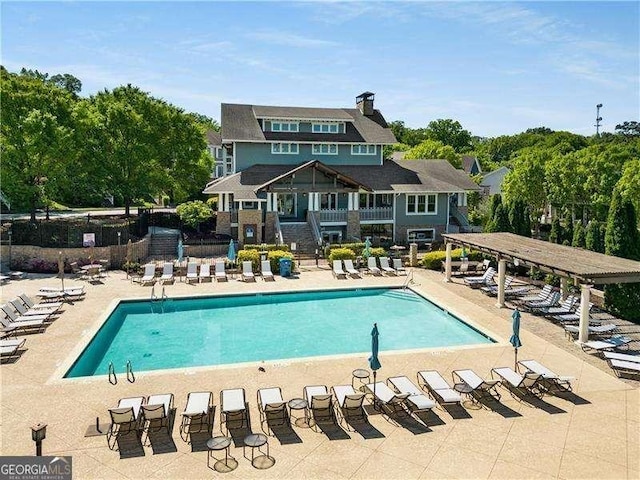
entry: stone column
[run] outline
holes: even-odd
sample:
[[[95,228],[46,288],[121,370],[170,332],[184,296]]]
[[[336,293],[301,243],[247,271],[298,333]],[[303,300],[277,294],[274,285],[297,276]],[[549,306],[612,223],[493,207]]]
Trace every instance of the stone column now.
[[[276,243],[275,235],[276,235],[275,229],[275,225],[277,214],[277,212],[272,211],[268,211],[265,215],[265,237],[264,242],[269,243]]]
[[[231,213],[228,211],[221,211],[217,213],[216,228],[216,234],[224,234],[231,235]]]
[[[417,256],[418,252],[418,246],[416,243],[412,243],[409,245],[410,265],[412,267],[417,267],[418,265],[418,260]]]
[[[499,308],[504,308],[505,304],[505,290],[504,286],[506,273],[506,260],[499,258],[498,261],[498,299],[496,305]]]
[[[347,213],[347,225],[346,234],[347,238],[343,240],[348,243],[352,241],[352,237],[360,237],[361,232],[360,227],[360,222],[359,211],[355,210],[349,210]]]
[[[587,284],[582,284],[581,287],[580,318],[579,323],[579,335],[578,342],[583,343],[588,341],[589,337],[589,333],[588,329],[589,325],[589,312],[590,290],[591,286]]]
[[[446,246],[446,250],[445,271],[445,282],[451,282],[451,278],[452,268],[451,260],[452,244],[447,242]]]

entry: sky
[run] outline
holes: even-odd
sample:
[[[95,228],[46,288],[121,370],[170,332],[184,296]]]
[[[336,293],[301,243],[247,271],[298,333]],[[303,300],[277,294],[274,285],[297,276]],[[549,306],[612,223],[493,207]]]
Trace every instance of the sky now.
[[[410,128],[426,127],[430,121],[443,118],[455,119],[474,135],[489,137],[512,134],[540,126],[587,135],[595,134],[596,104],[601,104],[601,131],[614,131],[616,124],[640,118],[640,2],[431,2],[325,1],[305,2],[14,2],[1,0],[1,64],[14,73],[24,67],[54,74],[68,72],[83,81],[82,96],[130,83],[187,111],[198,112],[220,120],[220,103],[353,108],[356,96],[365,91],[375,92],[375,104],[388,121],[401,120]]]

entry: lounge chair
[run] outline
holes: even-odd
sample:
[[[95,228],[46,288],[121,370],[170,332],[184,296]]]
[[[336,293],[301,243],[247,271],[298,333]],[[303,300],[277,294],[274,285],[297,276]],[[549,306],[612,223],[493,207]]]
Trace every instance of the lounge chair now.
[[[345,272],[342,267],[342,260],[333,260],[333,265],[332,272],[334,277],[338,279],[342,278],[346,279],[347,278],[347,274]]]
[[[190,392],[187,397],[187,401],[184,412],[182,414],[182,421],[179,429],[181,437],[186,443],[191,443],[191,435],[194,433],[211,433],[214,421],[212,408],[213,406],[213,396],[212,392]]]
[[[396,275],[405,274],[406,274],[406,270],[402,263],[402,259],[398,258],[394,258],[393,261],[393,268],[395,269]]]
[[[159,280],[161,284],[172,283],[174,282],[174,266],[172,262],[165,262],[163,266],[163,271],[161,276]]]
[[[406,393],[398,393],[394,391],[384,382],[378,382],[374,383],[370,383],[365,386],[368,391],[374,395],[374,405],[379,405],[390,413],[394,414],[405,410],[405,403],[410,394]]]
[[[574,313],[563,314],[557,315],[553,315],[551,318],[555,321],[562,323],[575,322],[579,322],[581,317],[581,306],[578,306]],[[590,312],[593,305],[594,304],[590,303],[588,308],[589,312]],[[594,319],[590,319],[590,321]]]
[[[187,270],[186,274],[185,279],[187,283],[191,283],[193,281],[198,282],[198,268],[197,263],[193,262],[189,262],[187,265]]]
[[[158,394],[149,396],[144,404],[141,406],[142,412],[141,422],[143,426],[143,432],[146,433],[148,438],[150,432],[156,432],[166,429],[168,435],[171,435],[171,424],[170,419],[174,396],[170,393],[166,394]]]
[[[612,359],[626,361],[635,362],[640,363],[640,355],[636,354],[635,355],[612,352],[608,351],[603,351],[603,355],[605,359]]]
[[[263,431],[268,434],[273,431],[272,425],[282,426],[290,424],[289,415],[287,409],[287,404],[283,399],[280,387],[273,387],[271,388],[265,388],[257,390],[257,400],[260,417],[260,423]],[[263,428],[266,423],[267,429]]]
[[[554,390],[571,391],[572,389],[571,381],[574,380],[574,377],[568,376],[562,376],[558,375],[546,367],[535,360],[520,360],[518,364],[530,372],[542,375],[542,383],[544,388],[548,390]]]
[[[5,315],[9,318],[11,322],[16,323],[41,320],[44,321],[49,320],[50,316],[49,314],[25,315],[21,315],[16,312],[7,305],[0,306],[0,308]]]
[[[201,283],[204,282],[211,282],[212,280],[211,271],[210,269],[211,265],[209,264],[201,264],[200,266],[199,279]]]
[[[559,306],[555,307],[549,307],[541,309],[539,313],[541,313],[545,316],[549,316],[569,314],[575,313],[574,309],[579,300],[577,296],[569,295],[566,299],[561,302]]]
[[[435,402],[427,397],[408,377],[404,376],[389,377],[386,381],[393,386],[397,392],[408,395],[406,404],[412,412],[429,411],[436,406]]]
[[[360,274],[358,270],[354,268],[353,260],[349,259],[345,259],[344,262],[344,266],[347,273],[353,278],[360,278]]]
[[[636,362],[627,361],[614,359],[608,359],[607,361],[610,366],[614,371],[619,378],[626,374],[629,375],[640,375],[640,363]]]
[[[606,340],[602,340],[588,341],[581,344],[582,350],[588,353],[599,352],[603,352],[609,350],[627,348],[632,339],[628,337],[620,335],[615,335]]]
[[[525,309],[533,311],[549,308],[557,306],[561,296],[560,292],[554,291],[549,296],[546,300],[540,301],[536,301],[524,302],[523,305]]]
[[[18,351],[22,348],[26,341],[26,339],[0,339],[0,357],[11,357],[15,356]]]
[[[376,257],[370,256],[367,260],[367,267],[369,272],[374,275],[382,275],[381,270],[377,267],[376,262]]]
[[[520,296],[516,301],[524,303],[529,302],[541,302],[547,300],[549,296],[553,293],[553,285],[545,285],[539,293],[535,295],[530,295]]]
[[[50,316],[56,313],[58,309],[54,307],[46,309],[47,308],[31,309],[25,306],[20,299],[17,298],[9,302],[13,307],[18,314],[22,316],[32,316],[45,315]]]
[[[518,373],[510,367],[498,367],[491,370],[493,376],[494,373],[500,377],[502,381],[502,385],[506,387],[511,393],[531,394],[537,397],[541,397],[543,392],[542,385],[544,381],[544,378],[542,374],[532,372],[528,372],[523,375]]]
[[[111,424],[107,433],[107,441],[110,449],[114,449],[116,445],[118,438],[129,433],[134,432],[138,438],[141,436],[141,417],[140,412],[144,401],[144,397],[132,397],[120,399],[117,408],[109,409],[109,413],[111,418]]]
[[[367,421],[367,416],[363,406],[363,402],[365,397],[364,393],[357,393],[354,389],[352,385],[340,385],[332,387],[332,391],[336,398],[337,402],[337,411],[341,419],[345,421],[347,425],[347,429],[349,429],[348,425],[353,421],[363,423]]]
[[[494,276],[497,273],[493,267],[488,267],[482,276],[474,276],[466,277],[463,279],[466,285],[473,287],[479,287],[483,285],[490,285]]]
[[[602,325],[588,325],[588,331],[589,335],[600,336],[604,336],[612,334],[619,330],[619,326],[615,324],[606,324]],[[579,325],[565,325],[564,327],[566,335],[571,339],[580,334],[580,329]]]
[[[139,280],[139,281],[143,286],[155,284],[156,280],[155,273],[156,268],[155,264],[151,263],[145,265],[143,275]]]
[[[390,266],[388,257],[379,257],[380,267],[382,271],[390,275],[396,275],[396,270]]]
[[[326,386],[322,385],[316,385],[312,386],[304,386],[304,398],[307,402],[311,417],[314,425],[332,424],[336,424],[337,422],[334,409],[333,395],[329,393]]]
[[[492,295],[497,295],[498,291],[498,286],[499,285],[496,284],[492,285],[488,285],[481,287],[481,290],[485,293]],[[514,279],[512,276],[507,276],[505,279],[504,286],[505,290],[509,288]]]
[[[0,323],[3,327],[1,329],[3,333],[16,333],[20,331],[29,331],[36,330],[40,332],[44,330],[47,325],[43,319],[31,320],[28,321],[14,322],[6,315],[0,315]]]
[[[18,296],[23,303],[30,309],[46,309],[55,308],[59,309],[65,304],[62,302],[51,302],[37,303],[24,293],[23,293]]]
[[[84,295],[86,292],[84,286],[76,286],[72,287],[68,287],[63,289],[56,287],[41,287],[38,292],[47,293],[62,293],[71,296],[77,296]]]
[[[225,265],[223,261],[216,261],[215,264],[215,275],[216,281],[220,282],[221,281],[226,281],[228,280],[227,275],[225,269]]]
[[[44,301],[66,300],[70,301],[77,300],[81,299],[86,293],[84,287],[72,287],[63,289],[52,287],[41,287],[36,295]]]
[[[226,389],[221,391],[220,396],[220,416],[221,414],[220,428],[224,427],[228,434],[230,428],[241,428],[248,425],[248,412],[245,398],[245,392],[242,387],[237,389]]]
[[[452,388],[440,374],[440,373],[434,370],[429,371],[421,371],[417,373],[418,384],[429,393],[429,395],[442,405],[447,404],[459,404],[462,402],[462,398],[460,394]]]
[[[261,274],[263,281],[272,280],[270,281],[275,281],[275,278],[271,270],[271,265],[269,260],[262,260],[261,263]]]
[[[250,261],[243,261],[242,266],[242,280],[246,282],[247,281],[254,281],[255,283],[256,279],[255,276],[253,272],[252,262]]]
[[[462,370],[454,370],[452,374],[454,381],[458,380],[464,384],[468,393],[471,398],[480,400],[487,397],[494,398],[499,401],[501,396],[497,390],[500,381],[492,379],[490,380],[485,380],[470,369],[464,369]]]

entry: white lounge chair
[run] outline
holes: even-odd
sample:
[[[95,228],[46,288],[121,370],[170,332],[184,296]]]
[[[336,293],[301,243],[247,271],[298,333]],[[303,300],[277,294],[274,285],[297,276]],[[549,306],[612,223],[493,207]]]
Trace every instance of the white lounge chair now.
[[[180,434],[184,441],[191,444],[191,433],[211,433],[213,426],[213,396],[212,392],[189,392],[187,398],[187,402],[184,410],[182,414],[182,422],[180,428]]]
[[[55,308],[60,309],[64,304],[64,302],[51,302],[37,303],[24,293],[23,293],[18,296],[27,307],[31,309],[44,309],[46,310],[51,308]]]
[[[490,285],[495,274],[495,269],[489,266],[482,276],[475,276],[465,277],[464,281],[468,286],[477,287],[483,285]]]
[[[250,261],[243,261],[242,266],[242,280],[246,282],[247,281],[254,281],[255,283],[255,276],[253,272],[252,262]]]
[[[248,417],[245,393],[243,388],[227,389],[221,391],[220,396],[220,408],[221,418],[220,427],[224,426],[228,434],[230,428],[242,428],[248,425]]]
[[[602,325],[588,325],[588,331],[589,335],[601,336],[613,333],[619,330],[619,326],[615,324],[604,324]],[[565,325],[564,328],[566,333],[568,337],[572,338],[578,335],[580,331],[580,327],[577,325]]]
[[[396,413],[404,410],[406,400],[411,395],[408,393],[398,393],[389,388],[385,382],[377,382],[375,383],[370,383],[365,386],[367,390],[374,395],[374,404],[380,405],[384,409],[391,413]]]
[[[456,382],[456,378],[465,385],[469,396],[473,399],[481,400],[483,398],[492,397],[499,401],[501,397],[496,387],[499,385],[500,381],[492,379],[490,380],[484,379],[471,369],[464,369],[460,370],[453,370],[452,375]]]
[[[166,262],[163,266],[163,271],[161,276],[159,280],[161,284],[172,283],[174,282],[174,273],[173,275],[174,266],[172,262]]]
[[[332,272],[334,277],[338,279],[342,278],[346,279],[347,278],[347,274],[345,272],[342,267],[342,260],[333,260],[333,265]]]
[[[543,379],[542,380],[544,388],[551,390],[553,389],[558,390],[571,391],[572,389],[571,381],[575,378],[571,376],[562,376],[558,375],[546,367],[535,360],[521,360],[517,363],[526,369],[527,371],[542,375]]]
[[[429,395],[441,404],[459,404],[463,401],[461,395],[452,388],[440,374],[438,371],[433,370],[431,371],[421,371],[417,373],[418,384],[429,393]]]
[[[614,371],[619,378],[625,374],[630,375],[640,375],[640,363],[636,362],[627,361],[612,359],[608,359],[608,363]]]
[[[369,272],[374,275],[382,275],[381,271],[377,266],[376,261],[376,257],[370,256],[367,260],[367,267]]]
[[[603,351],[603,355],[605,359],[612,359],[640,363],[640,354],[631,355],[633,354],[625,354],[607,351]]]
[[[555,307],[549,307],[541,309],[541,313],[545,316],[549,316],[570,314],[575,313],[574,309],[579,300],[577,296],[569,295],[566,299],[561,302],[559,306]]]
[[[49,315],[48,316],[52,315],[56,313],[58,309],[54,307],[52,308],[44,308],[32,309],[25,306],[20,299],[17,298],[9,302],[13,307],[18,314],[22,316]]]
[[[271,265],[269,260],[262,260],[261,263],[261,274],[263,281],[272,280],[270,281],[275,281],[275,278],[273,274],[271,269]]]
[[[545,285],[541,291],[538,294],[521,296],[516,300],[519,302],[524,302],[522,303],[530,302],[534,302],[538,301],[541,302],[546,300],[550,296],[553,291],[553,285]]]
[[[353,260],[349,259],[345,259],[344,262],[344,266],[347,273],[353,278],[360,278],[360,274],[358,270],[354,268]]]
[[[0,356],[6,358],[15,356],[20,349],[22,348],[26,341],[26,339],[0,339]]]
[[[497,295],[499,286],[495,284],[493,285],[488,285],[481,287],[481,291],[490,295]],[[508,276],[505,278],[504,285],[505,291],[509,288],[514,279],[512,276]]]
[[[221,281],[227,281],[228,279],[225,269],[225,265],[223,261],[216,261],[215,264],[215,275],[216,281],[220,282]]]
[[[198,268],[197,263],[193,262],[189,262],[187,265],[187,270],[186,274],[185,279],[187,283],[191,283],[193,281],[198,282]]]
[[[394,258],[393,261],[393,268],[395,269],[396,275],[405,274],[406,274],[406,270],[402,263],[402,259],[398,258]]]
[[[257,400],[260,417],[260,422],[262,430],[266,433],[273,432],[272,426],[281,426],[290,424],[287,408],[287,404],[283,399],[280,387],[273,387],[271,388],[265,388],[257,390]],[[265,423],[267,428],[264,428]]]
[[[42,320],[43,321],[49,320],[50,316],[49,314],[29,315],[21,315],[14,311],[12,308],[5,304],[5,305],[0,306],[0,308],[5,315],[9,318],[11,322],[18,323],[26,321]]]
[[[535,311],[537,310],[549,308],[557,306],[560,300],[561,296],[560,292],[553,291],[546,300],[541,301],[537,301],[525,302],[523,304],[526,309]]]
[[[160,394],[152,395],[147,398],[146,403],[142,405],[142,415],[141,420],[143,427],[143,432],[147,434],[147,439],[150,432],[155,432],[166,429],[168,436],[171,433],[170,428],[171,425],[170,420],[171,413],[173,406],[173,394],[169,393],[167,394]]]
[[[610,338],[606,340],[600,340],[588,341],[581,344],[582,349],[586,352],[590,353],[597,352],[601,352],[609,350],[627,348],[632,339],[628,337],[620,335],[615,335]]]
[[[142,286],[155,284],[156,280],[155,273],[156,268],[155,264],[151,263],[145,265],[143,275],[139,280]]]
[[[582,312],[581,306],[578,306],[574,313],[563,314],[557,315],[552,315],[552,319],[561,323],[574,322],[579,322],[581,317],[581,310]],[[589,303],[588,309],[590,314],[593,303]],[[595,319],[590,318],[590,322]]]
[[[47,325],[43,319],[32,320],[17,322],[13,322],[8,316],[4,315],[0,315],[0,323],[3,327],[1,329],[3,333],[13,333],[21,331],[31,331],[36,330],[40,332],[44,331],[44,330]]]
[[[541,374],[533,372],[528,372],[522,375],[509,367],[498,367],[491,370],[493,376],[494,373],[500,377],[502,381],[502,385],[506,387],[511,393],[531,394],[537,397],[541,397],[543,392],[542,386],[544,378]]]
[[[399,393],[410,395],[407,398],[407,405],[412,412],[428,411],[435,407],[436,403],[430,399],[406,376],[389,377],[386,382],[390,383]]]
[[[396,275],[396,270],[390,266],[388,257],[379,257],[380,267],[383,272],[388,274],[391,275]]]
[[[210,270],[211,265],[207,263],[208,264],[201,264],[200,268],[199,277],[200,282],[211,282],[212,280],[211,269]]]
[[[363,403],[365,396],[363,393],[359,393],[355,391],[352,385],[340,385],[332,387],[332,391],[336,398],[338,408],[337,410],[341,418],[346,422],[348,430],[351,422],[356,422],[363,423],[367,421],[367,416],[363,407]]]

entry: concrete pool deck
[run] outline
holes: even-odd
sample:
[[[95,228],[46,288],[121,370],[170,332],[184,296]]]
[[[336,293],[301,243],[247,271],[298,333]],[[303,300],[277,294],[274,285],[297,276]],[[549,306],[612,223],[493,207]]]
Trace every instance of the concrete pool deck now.
[[[350,438],[335,441],[311,429],[293,428],[300,442],[281,444],[276,437],[269,437],[270,452],[277,462],[269,470],[257,470],[243,457],[242,448],[231,446],[231,453],[240,464],[227,478],[612,478],[640,478],[640,389],[637,381],[617,379],[600,358],[586,354],[566,339],[560,327],[523,313],[519,359],[534,358],[561,375],[572,375],[575,396],[568,399],[548,395],[535,407],[514,399],[502,388],[501,410],[467,408],[468,419],[438,407],[427,431],[419,433],[390,422],[379,413],[369,417],[378,437],[366,439],[356,432],[347,432]],[[261,432],[255,396],[258,388],[280,386],[285,400],[302,396],[303,386],[351,384],[351,372],[357,368],[368,368],[367,355],[219,367],[136,373],[136,383],[130,383],[121,375],[117,385],[110,385],[104,377],[61,381],[57,373],[81,340],[85,339],[114,298],[149,298],[152,288],[130,283],[122,272],[111,272],[101,285],[67,280],[64,285],[83,284],[87,292],[85,299],[64,307],[64,312],[41,334],[27,335],[26,350],[16,362],[1,365],[1,455],[29,455],[35,452],[29,427],[41,421],[48,424],[43,450],[44,455],[72,455],[74,478],[207,478],[220,475],[207,467],[207,452],[194,452],[179,436],[178,427],[188,391],[213,391],[216,406],[214,432],[219,432],[219,391],[226,388],[245,388],[250,409],[252,431]],[[511,334],[511,310],[494,308],[495,300],[456,282],[446,285],[438,272],[415,270],[412,288],[497,337],[501,344],[486,347],[416,351],[409,353],[382,353],[378,380],[401,374],[415,380],[417,370],[436,369],[450,382],[452,369],[470,368],[487,377],[492,367],[513,366],[513,349],[505,343]],[[165,393],[175,394],[176,422],[172,429],[173,445],[162,454],[144,446],[144,456],[122,459],[117,451],[109,450],[104,436],[84,438],[84,432],[99,416],[102,423],[108,422],[108,408],[115,407],[120,398]],[[358,280],[335,280],[329,270],[308,269],[292,280],[276,277],[276,282],[243,283],[236,281],[190,285],[179,281],[166,287],[167,296],[244,292],[288,291],[322,287],[401,286],[406,277],[368,277]],[[24,292],[33,296],[41,286],[58,286],[60,281],[52,276],[29,275],[25,280],[12,281],[2,287],[2,303]],[[384,331],[380,341],[384,350]]]

